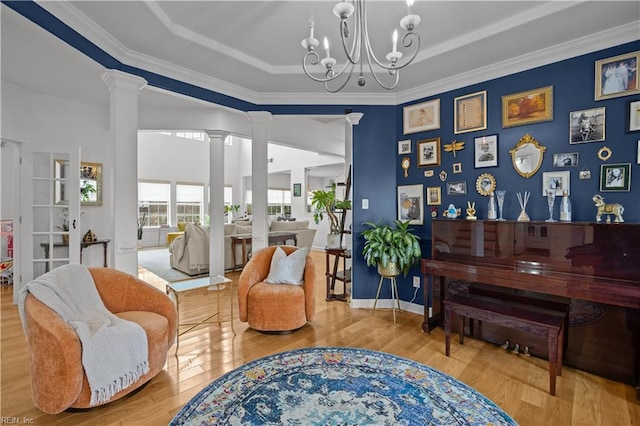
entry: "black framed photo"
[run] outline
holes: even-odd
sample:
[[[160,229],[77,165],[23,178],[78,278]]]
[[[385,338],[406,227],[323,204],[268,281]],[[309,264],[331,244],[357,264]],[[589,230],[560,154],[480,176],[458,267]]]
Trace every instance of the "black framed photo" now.
[[[633,132],[640,131],[640,100],[629,101],[628,107],[627,124],[627,132]]]
[[[301,195],[301,183],[294,183],[293,186],[293,196],[296,197],[300,197]]]
[[[498,166],[498,135],[491,135],[474,138],[474,148],[475,168],[492,167]]]
[[[460,181],[456,182],[447,182],[446,185],[447,191],[447,195],[454,196],[460,196],[467,195],[467,182],[465,181]]]
[[[605,107],[575,111],[570,113],[570,119],[569,140],[570,144],[576,144],[601,141],[605,141]]]
[[[600,191],[615,191],[626,192],[630,191],[631,175],[631,163],[620,163],[618,164],[601,164],[600,181]]]

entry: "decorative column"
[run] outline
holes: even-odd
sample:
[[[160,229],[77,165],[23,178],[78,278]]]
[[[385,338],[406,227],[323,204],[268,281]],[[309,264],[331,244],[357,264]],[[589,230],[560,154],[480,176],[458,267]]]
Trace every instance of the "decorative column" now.
[[[110,160],[108,164],[113,164],[112,173],[104,173],[107,178],[103,186],[103,197],[107,199],[106,205],[111,207],[111,216],[113,233],[111,238],[114,249],[114,259],[110,264],[116,269],[132,274],[136,277],[138,268],[137,249],[138,188],[137,165],[138,100],[138,93],[148,83],[143,78],[112,69],[104,71],[102,79],[110,91],[110,126],[112,147]]]
[[[225,269],[224,266],[225,262],[224,255],[225,251],[224,242],[224,161],[224,142],[229,133],[217,130],[205,130],[210,139],[209,180],[210,201],[209,205],[210,225],[209,252],[209,277],[224,276]]]
[[[268,135],[269,125],[272,120],[271,113],[263,111],[257,111],[253,112],[246,112],[252,124],[252,250],[255,252],[268,246],[268,231],[267,202],[268,180]]]

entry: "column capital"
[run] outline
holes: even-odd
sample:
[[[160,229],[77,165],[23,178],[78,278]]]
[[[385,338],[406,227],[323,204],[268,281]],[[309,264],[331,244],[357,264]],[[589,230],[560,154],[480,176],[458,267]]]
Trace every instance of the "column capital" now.
[[[352,125],[357,125],[360,123],[359,122],[364,115],[363,113],[350,113],[346,115],[346,120]]]
[[[113,69],[106,69],[102,75],[101,78],[111,92],[114,89],[123,89],[138,92],[147,85],[147,81],[144,78]]]
[[[252,122],[253,123],[268,123],[272,121],[272,115],[270,112],[266,111],[248,111],[246,113],[249,118]]]
[[[211,140],[218,139],[219,139],[223,141],[231,134],[227,131],[217,130],[210,130],[206,129],[204,130],[208,136]]]

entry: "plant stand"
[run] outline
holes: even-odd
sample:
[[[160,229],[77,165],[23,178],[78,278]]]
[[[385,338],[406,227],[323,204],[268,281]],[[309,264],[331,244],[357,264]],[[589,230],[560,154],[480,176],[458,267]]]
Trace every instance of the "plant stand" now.
[[[402,312],[400,306],[397,285],[396,276],[389,276],[381,275],[373,308],[372,315],[374,314],[383,282],[384,279],[387,278],[390,280],[392,304],[393,315],[394,325],[396,324],[396,307],[394,301],[397,305],[398,311]]]

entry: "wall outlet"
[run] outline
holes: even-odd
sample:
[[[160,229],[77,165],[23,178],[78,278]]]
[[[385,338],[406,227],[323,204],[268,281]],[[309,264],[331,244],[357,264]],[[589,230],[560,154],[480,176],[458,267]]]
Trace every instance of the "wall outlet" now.
[[[418,276],[414,276],[413,279],[413,287],[416,288],[420,288],[420,277]]]

